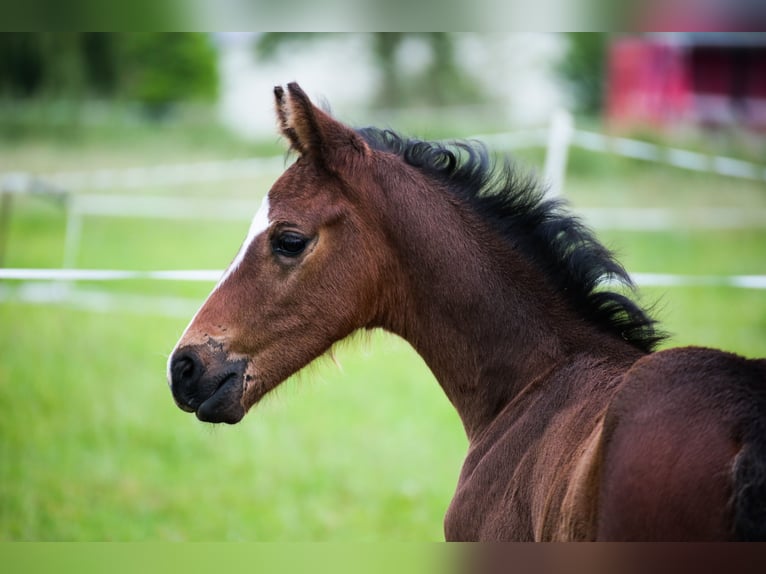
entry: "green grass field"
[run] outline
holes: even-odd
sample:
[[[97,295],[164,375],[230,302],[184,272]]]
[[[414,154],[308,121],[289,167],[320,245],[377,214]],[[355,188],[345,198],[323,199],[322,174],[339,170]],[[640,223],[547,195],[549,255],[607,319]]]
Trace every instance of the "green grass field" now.
[[[390,540],[441,540],[443,515],[451,497],[467,445],[460,422],[423,362],[403,341],[381,332],[343,344],[336,353],[341,369],[325,358],[281,386],[235,427],[206,426],[174,406],[165,379],[166,358],[192,314],[87,311],[64,305],[11,302],[0,303],[0,540],[255,540],[259,541]],[[575,208],[603,206],[766,208],[766,185],[587,154],[576,155],[566,191]],[[159,269],[222,269],[233,256],[249,223],[92,218],[86,220],[77,264],[82,268]],[[247,155],[247,146],[220,135],[192,144],[179,132],[138,133],[129,137],[94,139],[27,138],[0,142],[0,171],[27,169],[37,171],[138,165]],[[716,287],[641,289],[641,301],[653,305],[672,337],[666,345],[695,344],[716,346],[750,356],[766,356],[766,291]],[[696,274],[766,274],[766,229],[704,230],[686,228],[658,233],[611,231],[599,234],[633,272]],[[39,198],[15,198],[5,263],[10,267],[60,267],[65,220],[62,209]],[[123,295],[172,296],[201,303],[212,285],[198,283],[128,281],[79,286]],[[269,181],[242,182],[218,186],[203,184],[181,190],[147,189],[139,192],[252,198],[254,210]],[[258,148],[268,153],[280,149],[267,143]]]

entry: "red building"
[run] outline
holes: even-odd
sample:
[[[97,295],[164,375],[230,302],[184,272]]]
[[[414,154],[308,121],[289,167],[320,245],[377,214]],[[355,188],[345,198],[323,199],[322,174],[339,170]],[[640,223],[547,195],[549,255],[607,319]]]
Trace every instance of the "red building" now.
[[[735,126],[758,130],[766,130],[766,33],[659,33],[639,36],[618,37],[612,41],[609,52],[607,90],[607,115],[613,125],[641,125],[668,126],[683,123],[714,127]]]

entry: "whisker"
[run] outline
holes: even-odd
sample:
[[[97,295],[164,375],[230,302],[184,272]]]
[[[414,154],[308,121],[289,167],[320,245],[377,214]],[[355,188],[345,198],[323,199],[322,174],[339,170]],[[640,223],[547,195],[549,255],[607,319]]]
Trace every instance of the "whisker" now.
[[[332,361],[339,370],[341,372],[343,372],[343,368],[336,355],[334,345],[329,351],[329,355]]]

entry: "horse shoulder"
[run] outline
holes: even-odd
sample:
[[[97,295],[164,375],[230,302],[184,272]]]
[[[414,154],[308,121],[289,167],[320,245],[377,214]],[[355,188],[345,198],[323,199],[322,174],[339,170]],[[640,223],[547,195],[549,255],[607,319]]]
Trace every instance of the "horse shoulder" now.
[[[587,357],[569,363],[548,379],[533,385],[498,417],[482,438],[470,447],[456,492],[445,519],[445,533],[448,540],[591,540],[595,538],[595,522],[604,415],[613,388],[618,386],[625,367]],[[603,386],[604,393],[589,392],[591,385]]]
[[[541,533],[538,539],[546,539],[562,541],[586,541],[595,540],[597,533],[597,506],[595,502],[598,498],[601,463],[603,459],[603,436],[604,422],[602,418],[585,441],[581,443],[579,451],[567,484],[557,521],[550,523],[550,533]]]

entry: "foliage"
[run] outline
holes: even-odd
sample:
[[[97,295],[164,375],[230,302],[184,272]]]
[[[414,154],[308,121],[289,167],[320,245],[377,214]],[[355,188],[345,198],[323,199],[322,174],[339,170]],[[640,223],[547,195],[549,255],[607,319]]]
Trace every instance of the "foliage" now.
[[[284,46],[289,46],[313,41],[320,38],[332,35],[332,33],[292,32],[267,32],[259,35],[255,43],[256,54],[259,58],[266,59],[274,58],[280,49]]]
[[[452,34],[440,32],[418,33],[392,32],[380,32],[368,34],[372,55],[381,74],[379,93],[376,104],[382,107],[398,107],[410,104],[441,105],[476,101],[481,94],[457,64],[454,53],[455,43]],[[266,59],[274,58],[282,46],[312,43],[332,35],[325,33],[289,33],[275,32],[261,34],[256,41],[256,51],[259,57]],[[407,40],[424,41],[430,53],[430,61],[422,72],[411,77],[402,69],[400,56]]]
[[[396,107],[405,103],[435,106],[478,101],[480,93],[470,79],[457,64],[455,57],[455,43],[451,34],[440,32],[428,33],[377,33],[373,35],[373,51],[383,76],[378,104],[384,107]],[[430,61],[422,73],[413,77],[406,76],[399,67],[400,53],[408,39],[424,42],[427,46],[431,56]]]
[[[44,93],[53,96],[68,96],[82,93],[86,83],[84,34],[40,32],[36,33],[10,33],[0,34],[0,95],[15,97],[33,97]]]
[[[601,32],[566,33],[569,41],[569,48],[567,54],[559,66],[558,70],[563,79],[568,83],[572,90],[578,110],[587,114],[596,114],[603,108],[608,34]]]
[[[182,33],[138,33],[122,36],[123,51],[122,58],[125,77],[125,92],[128,97],[138,100],[154,108],[161,108],[181,100],[196,99],[212,100],[216,96],[218,84],[215,51],[206,35]]]
[[[126,98],[140,102],[153,109],[164,108],[179,101],[201,99],[210,100],[216,96],[218,85],[215,50],[206,34],[178,33],[47,33],[16,33],[0,35],[0,95],[13,98],[61,98],[80,99],[86,96],[113,97]]]

